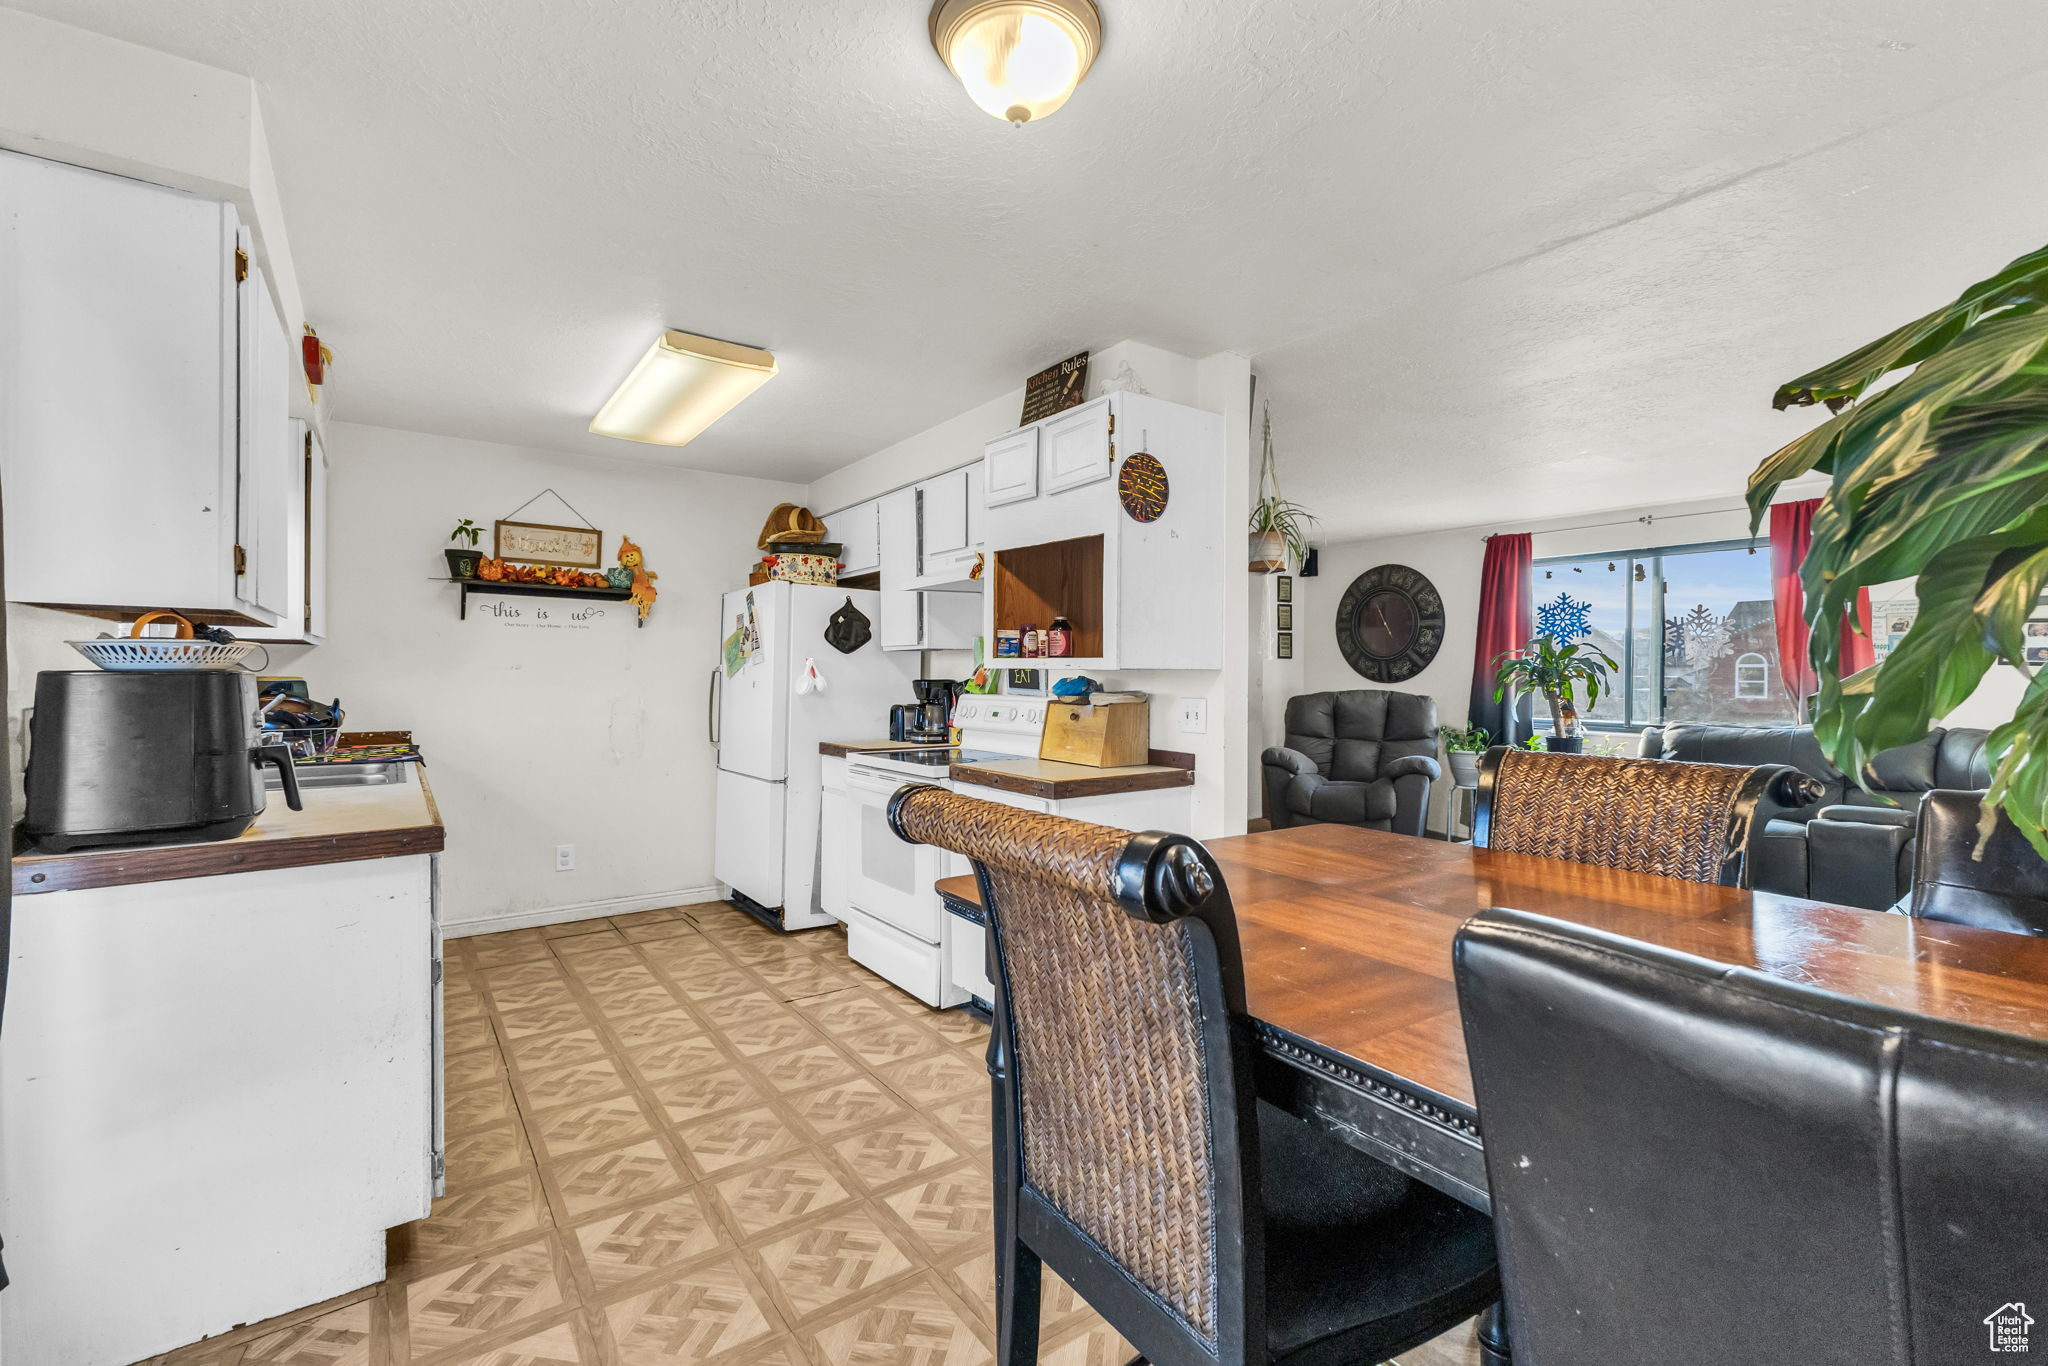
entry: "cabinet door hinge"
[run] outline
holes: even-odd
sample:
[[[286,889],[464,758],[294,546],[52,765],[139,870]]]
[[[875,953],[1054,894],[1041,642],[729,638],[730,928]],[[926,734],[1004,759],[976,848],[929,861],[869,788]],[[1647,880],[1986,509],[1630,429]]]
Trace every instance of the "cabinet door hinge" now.
[[[247,570],[247,557],[245,548],[237,543],[233,548],[233,561],[234,573],[238,576],[246,575]]]
[[[249,259],[246,251],[238,247],[234,253],[234,277],[237,283],[245,281],[248,275]]]
[[[445,1157],[443,1152],[437,1149],[433,1151],[431,1161],[431,1175],[433,1180],[439,1182],[445,1178]]]

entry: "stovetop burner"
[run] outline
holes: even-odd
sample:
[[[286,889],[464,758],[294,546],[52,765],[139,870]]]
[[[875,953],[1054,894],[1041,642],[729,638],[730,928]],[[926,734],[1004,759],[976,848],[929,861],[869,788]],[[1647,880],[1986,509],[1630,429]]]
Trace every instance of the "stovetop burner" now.
[[[948,748],[927,750],[899,750],[876,756],[889,763],[897,763],[944,768],[949,766],[960,751]]]
[[[870,762],[944,768],[954,763],[983,763],[1020,757],[1006,753],[960,747],[946,747],[914,750],[894,750],[868,753],[859,757]]]

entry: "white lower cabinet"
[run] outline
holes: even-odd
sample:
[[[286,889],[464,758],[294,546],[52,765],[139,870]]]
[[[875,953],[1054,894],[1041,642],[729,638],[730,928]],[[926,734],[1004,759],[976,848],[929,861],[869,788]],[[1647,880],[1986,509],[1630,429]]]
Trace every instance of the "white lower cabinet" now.
[[[5,1032],[0,1032],[0,1214],[11,1281],[0,1320],[0,1354],[7,1362],[121,1366],[379,1281],[385,1273],[385,1230],[427,1214],[435,1176],[438,1120],[434,855],[424,854],[15,897]]]
[[[828,755],[821,759],[822,776],[819,869],[819,904],[825,914],[844,923],[849,909],[849,861],[853,854],[853,825],[858,811],[847,790],[845,778],[846,759]]]

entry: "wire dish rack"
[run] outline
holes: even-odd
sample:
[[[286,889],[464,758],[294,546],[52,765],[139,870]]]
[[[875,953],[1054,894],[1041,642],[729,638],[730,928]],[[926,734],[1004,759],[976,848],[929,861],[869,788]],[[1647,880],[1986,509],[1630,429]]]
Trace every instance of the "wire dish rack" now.
[[[180,669],[203,669],[222,670],[239,668],[255,646],[245,643],[221,644],[198,640],[152,639],[104,639],[69,643],[96,666],[113,671]]]
[[[173,611],[152,611],[137,618],[128,637],[68,642],[96,666],[112,671],[183,669],[229,670],[238,668],[256,646],[249,643],[215,641],[197,638],[191,622]],[[176,627],[176,637],[145,637],[144,628],[159,620],[168,620]]]

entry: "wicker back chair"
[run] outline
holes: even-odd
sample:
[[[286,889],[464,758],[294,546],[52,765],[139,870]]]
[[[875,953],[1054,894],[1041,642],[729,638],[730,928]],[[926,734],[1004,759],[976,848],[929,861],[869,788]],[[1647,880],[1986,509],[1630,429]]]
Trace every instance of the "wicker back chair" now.
[[[1549,753],[1494,747],[1482,759],[1473,836],[1475,845],[1707,883],[1747,887],[1753,882],[1753,846],[1772,817],[1815,801],[1823,794],[1819,781],[1788,765],[1741,766]]]
[[[950,848],[973,859],[990,936],[996,1019],[989,1052],[993,1093],[999,1360],[1007,1366],[1036,1362],[1041,1261],[1054,1268],[1150,1361],[1165,1366],[1274,1361],[1378,1361],[1442,1332],[1490,1304],[1497,1292],[1489,1221],[1256,1099],[1236,921],[1219,869],[1202,845],[1182,836],[1111,829],[913,785],[892,797],[888,819],[903,839]],[[1416,1255],[1429,1270],[1384,1285],[1388,1244],[1417,1226]],[[1297,1246],[1275,1248],[1266,1231],[1277,1224]],[[1271,1189],[1277,1176],[1299,1188],[1291,1203]],[[1314,1207],[1291,1223],[1276,1218],[1296,1204]]]

